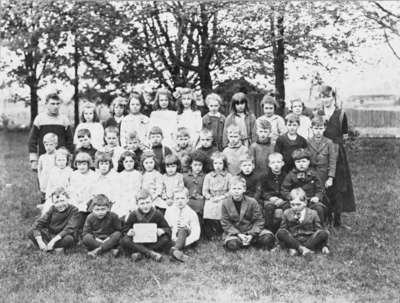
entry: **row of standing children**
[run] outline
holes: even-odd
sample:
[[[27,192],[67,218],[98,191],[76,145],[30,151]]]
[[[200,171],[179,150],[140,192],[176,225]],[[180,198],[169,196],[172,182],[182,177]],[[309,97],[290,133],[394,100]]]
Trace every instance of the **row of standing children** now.
[[[246,96],[242,92],[232,96],[232,113],[225,119],[218,111],[221,101],[218,95],[212,94],[206,98],[206,103],[209,107],[209,113],[203,117],[202,122],[203,129],[191,132],[188,128],[173,126],[176,131],[175,135],[163,125],[155,125],[138,135],[137,129],[129,129],[123,122],[129,115],[119,120],[121,125],[116,124],[106,128],[105,135],[106,146],[102,147],[103,152],[98,152],[96,162],[96,168],[99,172],[96,186],[102,193],[106,193],[113,201],[122,200],[115,191],[115,186],[109,184],[126,184],[128,188],[136,187],[133,191],[137,192],[139,188],[148,188],[152,194],[153,200],[160,209],[164,209],[171,204],[171,190],[163,192],[161,184],[170,184],[170,189],[181,185],[183,177],[178,173],[179,161],[183,164],[189,178],[185,185],[193,187],[189,197],[199,200],[200,196],[205,200],[203,214],[205,221],[204,230],[207,235],[214,235],[221,232],[221,226],[218,222],[221,218],[220,205],[228,197],[229,179],[233,175],[240,173],[247,177],[242,168],[246,161],[237,161],[249,152],[253,155],[248,162],[255,162],[256,171],[255,175],[264,175],[267,161],[266,157],[274,149],[284,155],[282,161],[285,165],[283,171],[292,173],[293,161],[290,157],[292,151],[300,147],[306,147],[313,153],[316,167],[329,172],[328,176],[324,180],[327,188],[333,187],[336,174],[335,166],[336,162],[335,151],[343,154],[343,148],[338,148],[332,142],[325,138],[314,136],[316,140],[315,144],[307,144],[306,140],[297,134],[301,122],[300,115],[293,114],[288,116],[286,126],[281,117],[271,112],[275,105],[274,100],[267,96],[262,101],[264,116],[257,119],[249,112]],[[79,144],[74,156],[77,171],[88,171],[93,176],[93,172],[89,169],[92,165],[88,159],[87,168],[79,170],[79,165],[83,166],[84,152],[96,149],[90,144],[91,134],[90,130],[82,127],[75,132]],[[141,177],[132,175],[130,179],[121,174],[121,178],[115,178],[116,172],[112,170],[112,166],[118,167],[119,162],[125,172],[134,170],[135,164],[148,143],[153,152],[145,152],[142,156],[141,160],[143,171]],[[35,121],[30,140],[30,150],[33,151],[33,142],[53,124],[43,122],[44,118],[39,115]],[[323,99],[325,108],[330,115],[340,119],[342,133],[346,122],[342,115],[331,109],[332,101],[332,91],[327,88]],[[133,97],[130,101],[129,106],[132,116],[136,114],[140,116],[141,125],[151,124],[140,112],[142,105],[139,98]],[[57,125],[53,137],[57,137],[57,146],[61,134],[61,140],[68,148],[68,126],[62,121],[61,126]],[[158,95],[158,103],[162,111],[168,111],[170,93],[161,90]],[[56,151],[57,155],[55,163],[63,162],[58,168],[68,168],[68,152],[62,149]],[[203,186],[199,186],[194,173],[196,165],[200,166],[200,162],[206,172],[211,172],[204,177]],[[122,158],[123,150],[118,144],[119,129],[126,129],[125,149],[131,152],[130,157],[126,152]],[[166,128],[172,141],[175,138],[177,144],[170,149],[162,145],[163,132]],[[48,120],[61,120],[53,111],[55,98],[49,98],[47,102],[48,106]],[[344,201],[337,199],[344,196],[337,193],[344,190],[340,188],[333,191],[330,197],[331,202],[338,204]],[[246,187],[261,187],[266,183],[259,177],[253,178]],[[190,150],[198,148],[197,157],[205,158],[204,162],[189,160]],[[345,209],[341,206],[336,206],[333,210],[335,214],[335,223],[340,225],[340,212]],[[315,125],[333,136],[340,131],[337,129],[325,130],[324,122]],[[166,174],[164,178],[155,168],[157,163],[164,163]],[[294,172],[295,176],[292,181],[304,181],[304,174]],[[54,184],[48,189],[47,199],[56,186],[71,186],[67,184]],[[84,110],[81,115],[85,119],[84,123],[90,123],[90,115]],[[188,110],[188,103],[192,112],[194,107],[191,101],[186,103],[182,102],[183,109]],[[317,205],[322,202],[322,194],[311,202]],[[265,215],[271,214],[271,207],[263,206]],[[197,213],[201,215],[202,205],[197,200]],[[85,193],[96,194],[93,185],[91,190],[81,190]],[[127,200],[132,200],[132,195],[127,195],[128,191],[122,190],[126,195]],[[90,182],[84,182],[79,181],[70,183],[82,185]],[[188,144],[191,134],[197,139]],[[119,206],[125,203],[114,203],[117,213]],[[35,157],[31,156],[32,166],[35,166]],[[125,209],[120,215],[125,216],[129,214]],[[148,138],[148,141],[142,142],[139,138]],[[60,178],[48,177],[48,180],[55,180]],[[214,153],[225,147],[222,153]],[[323,179],[320,173],[316,181]],[[155,119],[152,124],[157,124],[159,119]],[[332,121],[333,126],[337,126],[337,121]],[[60,171],[52,176],[61,176]],[[351,206],[344,210],[355,210]],[[121,106],[114,104],[114,110]],[[188,154],[181,151],[188,148]],[[64,137],[60,131],[64,127]],[[110,153],[114,161],[109,160]],[[324,218],[321,211],[319,217]],[[44,140],[42,147],[46,147]],[[272,220],[265,220],[271,224]],[[343,143],[340,139],[337,144]],[[346,164],[343,160],[340,165]],[[352,187],[349,183],[346,188]],[[310,156],[303,157],[308,160]],[[287,126],[288,132],[284,133]],[[176,154],[170,151],[176,150]],[[342,168],[342,172],[348,170]],[[270,149],[269,153],[264,150]],[[84,145],[85,139],[88,143]],[[88,201],[86,197],[82,199]],[[158,150],[158,159],[156,156]]]

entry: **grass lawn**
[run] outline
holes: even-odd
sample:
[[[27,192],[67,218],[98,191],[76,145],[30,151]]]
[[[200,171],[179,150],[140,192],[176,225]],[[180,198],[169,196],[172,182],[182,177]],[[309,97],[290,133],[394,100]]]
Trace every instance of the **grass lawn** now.
[[[357,203],[357,213],[345,216],[344,221],[353,229],[334,231],[330,243],[332,255],[327,257],[316,255],[309,261],[299,257],[289,257],[282,251],[273,253],[250,249],[235,254],[227,253],[223,250],[221,243],[201,243],[189,252],[191,259],[187,264],[177,264],[166,259],[160,264],[145,260],[135,263],[124,257],[115,259],[107,255],[94,260],[88,259],[82,248],[75,249],[73,253],[63,256],[43,253],[28,247],[25,234],[37,215],[35,206],[39,198],[35,175],[29,170],[27,154],[27,133],[0,133],[0,302],[399,302],[400,294],[400,198],[400,164],[399,141],[384,139],[364,139],[349,151]]]

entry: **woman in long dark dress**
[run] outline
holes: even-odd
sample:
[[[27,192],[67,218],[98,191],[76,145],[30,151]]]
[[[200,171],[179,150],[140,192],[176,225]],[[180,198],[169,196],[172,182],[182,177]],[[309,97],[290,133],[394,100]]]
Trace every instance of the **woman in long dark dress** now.
[[[323,86],[321,89],[320,97],[324,114],[327,121],[326,129],[324,135],[338,145],[338,155],[335,178],[330,197],[332,206],[334,226],[341,226],[341,212],[353,212],[356,210],[355,205],[355,200],[350,170],[344,145],[344,138],[347,137],[348,131],[348,127],[346,114],[340,109],[335,106],[335,93],[330,86]]]

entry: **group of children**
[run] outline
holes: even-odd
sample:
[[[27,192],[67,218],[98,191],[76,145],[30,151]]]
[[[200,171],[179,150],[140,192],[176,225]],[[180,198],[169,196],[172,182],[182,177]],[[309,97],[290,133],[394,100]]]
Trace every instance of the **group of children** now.
[[[111,105],[112,117],[102,123],[98,119],[95,106],[88,102],[83,106],[81,120],[73,135],[67,120],[57,111],[61,101],[57,95],[49,95],[46,100],[47,112],[39,114],[34,121],[29,140],[31,167],[38,172],[39,187],[42,194],[41,215],[29,233],[29,238],[41,249],[47,251],[62,251],[80,242],[85,246],[92,257],[110,251],[115,255],[126,253],[135,261],[145,257],[160,261],[163,251],[181,262],[188,259],[183,249],[203,238],[209,240],[223,239],[224,247],[231,251],[252,245],[265,249],[273,249],[276,238],[281,246],[288,248],[291,255],[299,254],[306,255],[319,250],[329,254],[327,224],[341,225],[340,215],[342,211],[353,211],[352,206],[343,207],[343,189],[337,187],[337,167],[349,174],[347,163],[339,160],[345,158],[344,149],[340,147],[347,122],[344,115],[336,110],[326,115],[318,113],[311,119],[303,114],[304,107],[300,99],[292,102],[292,112],[284,118],[275,114],[276,104],[273,97],[265,96],[260,103],[265,114],[257,119],[249,109],[247,96],[243,93],[234,94],[231,101],[232,109],[227,118],[219,112],[222,101],[217,94],[211,93],[204,99],[209,113],[203,114],[197,109],[192,89],[183,89],[176,103],[167,89],[160,89],[150,105],[137,93],[132,93],[129,98],[117,97]],[[139,223],[155,223],[156,240],[141,243],[137,227]],[[329,86],[322,94],[324,109],[331,110],[333,96]],[[337,134],[330,139],[323,135],[329,133]],[[347,178],[347,188],[352,188],[351,179]]]

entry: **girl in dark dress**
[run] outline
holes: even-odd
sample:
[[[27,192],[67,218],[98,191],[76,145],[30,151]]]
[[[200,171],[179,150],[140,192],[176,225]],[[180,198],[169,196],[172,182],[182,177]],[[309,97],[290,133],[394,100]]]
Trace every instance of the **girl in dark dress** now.
[[[347,138],[348,130],[347,118],[345,113],[340,109],[335,106],[335,93],[331,86],[323,86],[321,89],[320,98],[324,115],[327,120],[327,124],[324,136],[330,139],[335,143],[338,144],[338,156],[334,183],[329,196],[331,200],[333,211],[334,226],[341,226],[341,212],[355,212],[355,200],[350,170],[344,145],[344,138]]]

